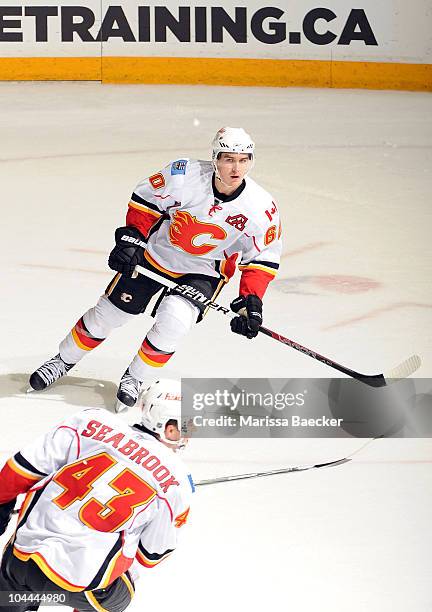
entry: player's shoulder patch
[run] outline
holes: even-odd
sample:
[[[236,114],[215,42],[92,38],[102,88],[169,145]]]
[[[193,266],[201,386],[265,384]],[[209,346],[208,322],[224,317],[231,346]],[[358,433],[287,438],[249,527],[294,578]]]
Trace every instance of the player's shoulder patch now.
[[[185,174],[186,172],[186,168],[188,161],[187,159],[181,159],[174,161],[171,165],[171,175],[181,174]]]

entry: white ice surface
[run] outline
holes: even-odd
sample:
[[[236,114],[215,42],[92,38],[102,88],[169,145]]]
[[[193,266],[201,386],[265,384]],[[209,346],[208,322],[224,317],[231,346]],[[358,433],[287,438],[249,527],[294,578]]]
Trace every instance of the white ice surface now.
[[[395,92],[190,87],[110,86],[87,83],[0,83],[0,183],[2,202],[1,281],[0,461],[63,417],[89,404],[111,408],[118,379],[150,326],[146,315],[111,336],[98,350],[79,364],[68,378],[42,395],[24,395],[28,373],[57,350],[57,343],[100,294],[111,276],[105,261],[112,244],[114,228],[122,224],[129,195],[137,181],[173,159],[186,156],[207,158],[209,137],[223,124],[244,126],[257,142],[257,163],[252,175],[276,197],[283,215],[285,246],[280,274],[265,298],[266,325],[357,370],[373,373],[388,369],[415,352],[424,360],[417,376],[432,377],[431,288],[432,97],[428,94]],[[431,566],[432,446],[430,440],[382,440],[371,443],[352,463],[331,469],[206,487],[198,491],[181,546],[171,558],[153,570],[143,571],[131,610],[206,612],[242,609],[257,612],[267,608],[300,612],[429,612],[432,608]],[[226,321],[212,313],[191,333],[163,375],[211,377],[326,377],[333,373],[324,366],[263,336],[251,343],[229,334]],[[194,441],[185,455],[196,479],[337,458],[360,447],[362,440],[283,440]],[[219,300],[227,303],[237,292],[234,279]],[[135,413],[121,417],[132,422]]]

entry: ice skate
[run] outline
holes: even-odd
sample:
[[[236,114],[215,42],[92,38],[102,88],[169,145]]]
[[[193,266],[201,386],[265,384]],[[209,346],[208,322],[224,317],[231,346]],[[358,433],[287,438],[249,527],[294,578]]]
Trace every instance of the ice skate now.
[[[142,382],[134,378],[130,373],[128,368],[123,375],[120,382],[117,394],[117,403],[115,408],[116,412],[121,412],[136,405],[142,386]]]
[[[67,374],[69,371],[75,364],[68,364],[61,359],[60,354],[58,354],[47,361],[39,367],[36,371],[32,373],[29,379],[30,388],[29,388],[28,392],[35,391],[42,391]]]

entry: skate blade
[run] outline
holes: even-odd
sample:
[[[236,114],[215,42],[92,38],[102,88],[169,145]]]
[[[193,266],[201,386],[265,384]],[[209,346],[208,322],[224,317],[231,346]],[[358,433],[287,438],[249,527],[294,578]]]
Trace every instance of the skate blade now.
[[[115,407],[115,412],[117,413],[124,412],[128,411],[129,407],[121,402],[117,398],[117,401]]]

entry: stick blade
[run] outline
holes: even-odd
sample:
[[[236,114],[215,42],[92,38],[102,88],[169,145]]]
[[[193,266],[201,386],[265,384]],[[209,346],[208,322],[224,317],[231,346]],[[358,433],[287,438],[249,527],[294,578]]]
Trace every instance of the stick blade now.
[[[347,463],[351,461],[351,458],[346,457],[346,458],[341,459],[314,465],[313,467],[316,468],[323,468],[336,466],[341,465]]]
[[[407,359],[403,362],[397,366],[389,370],[383,374],[383,375],[388,385],[399,380],[406,378],[418,370],[421,364],[421,358],[417,355],[413,355]]]

